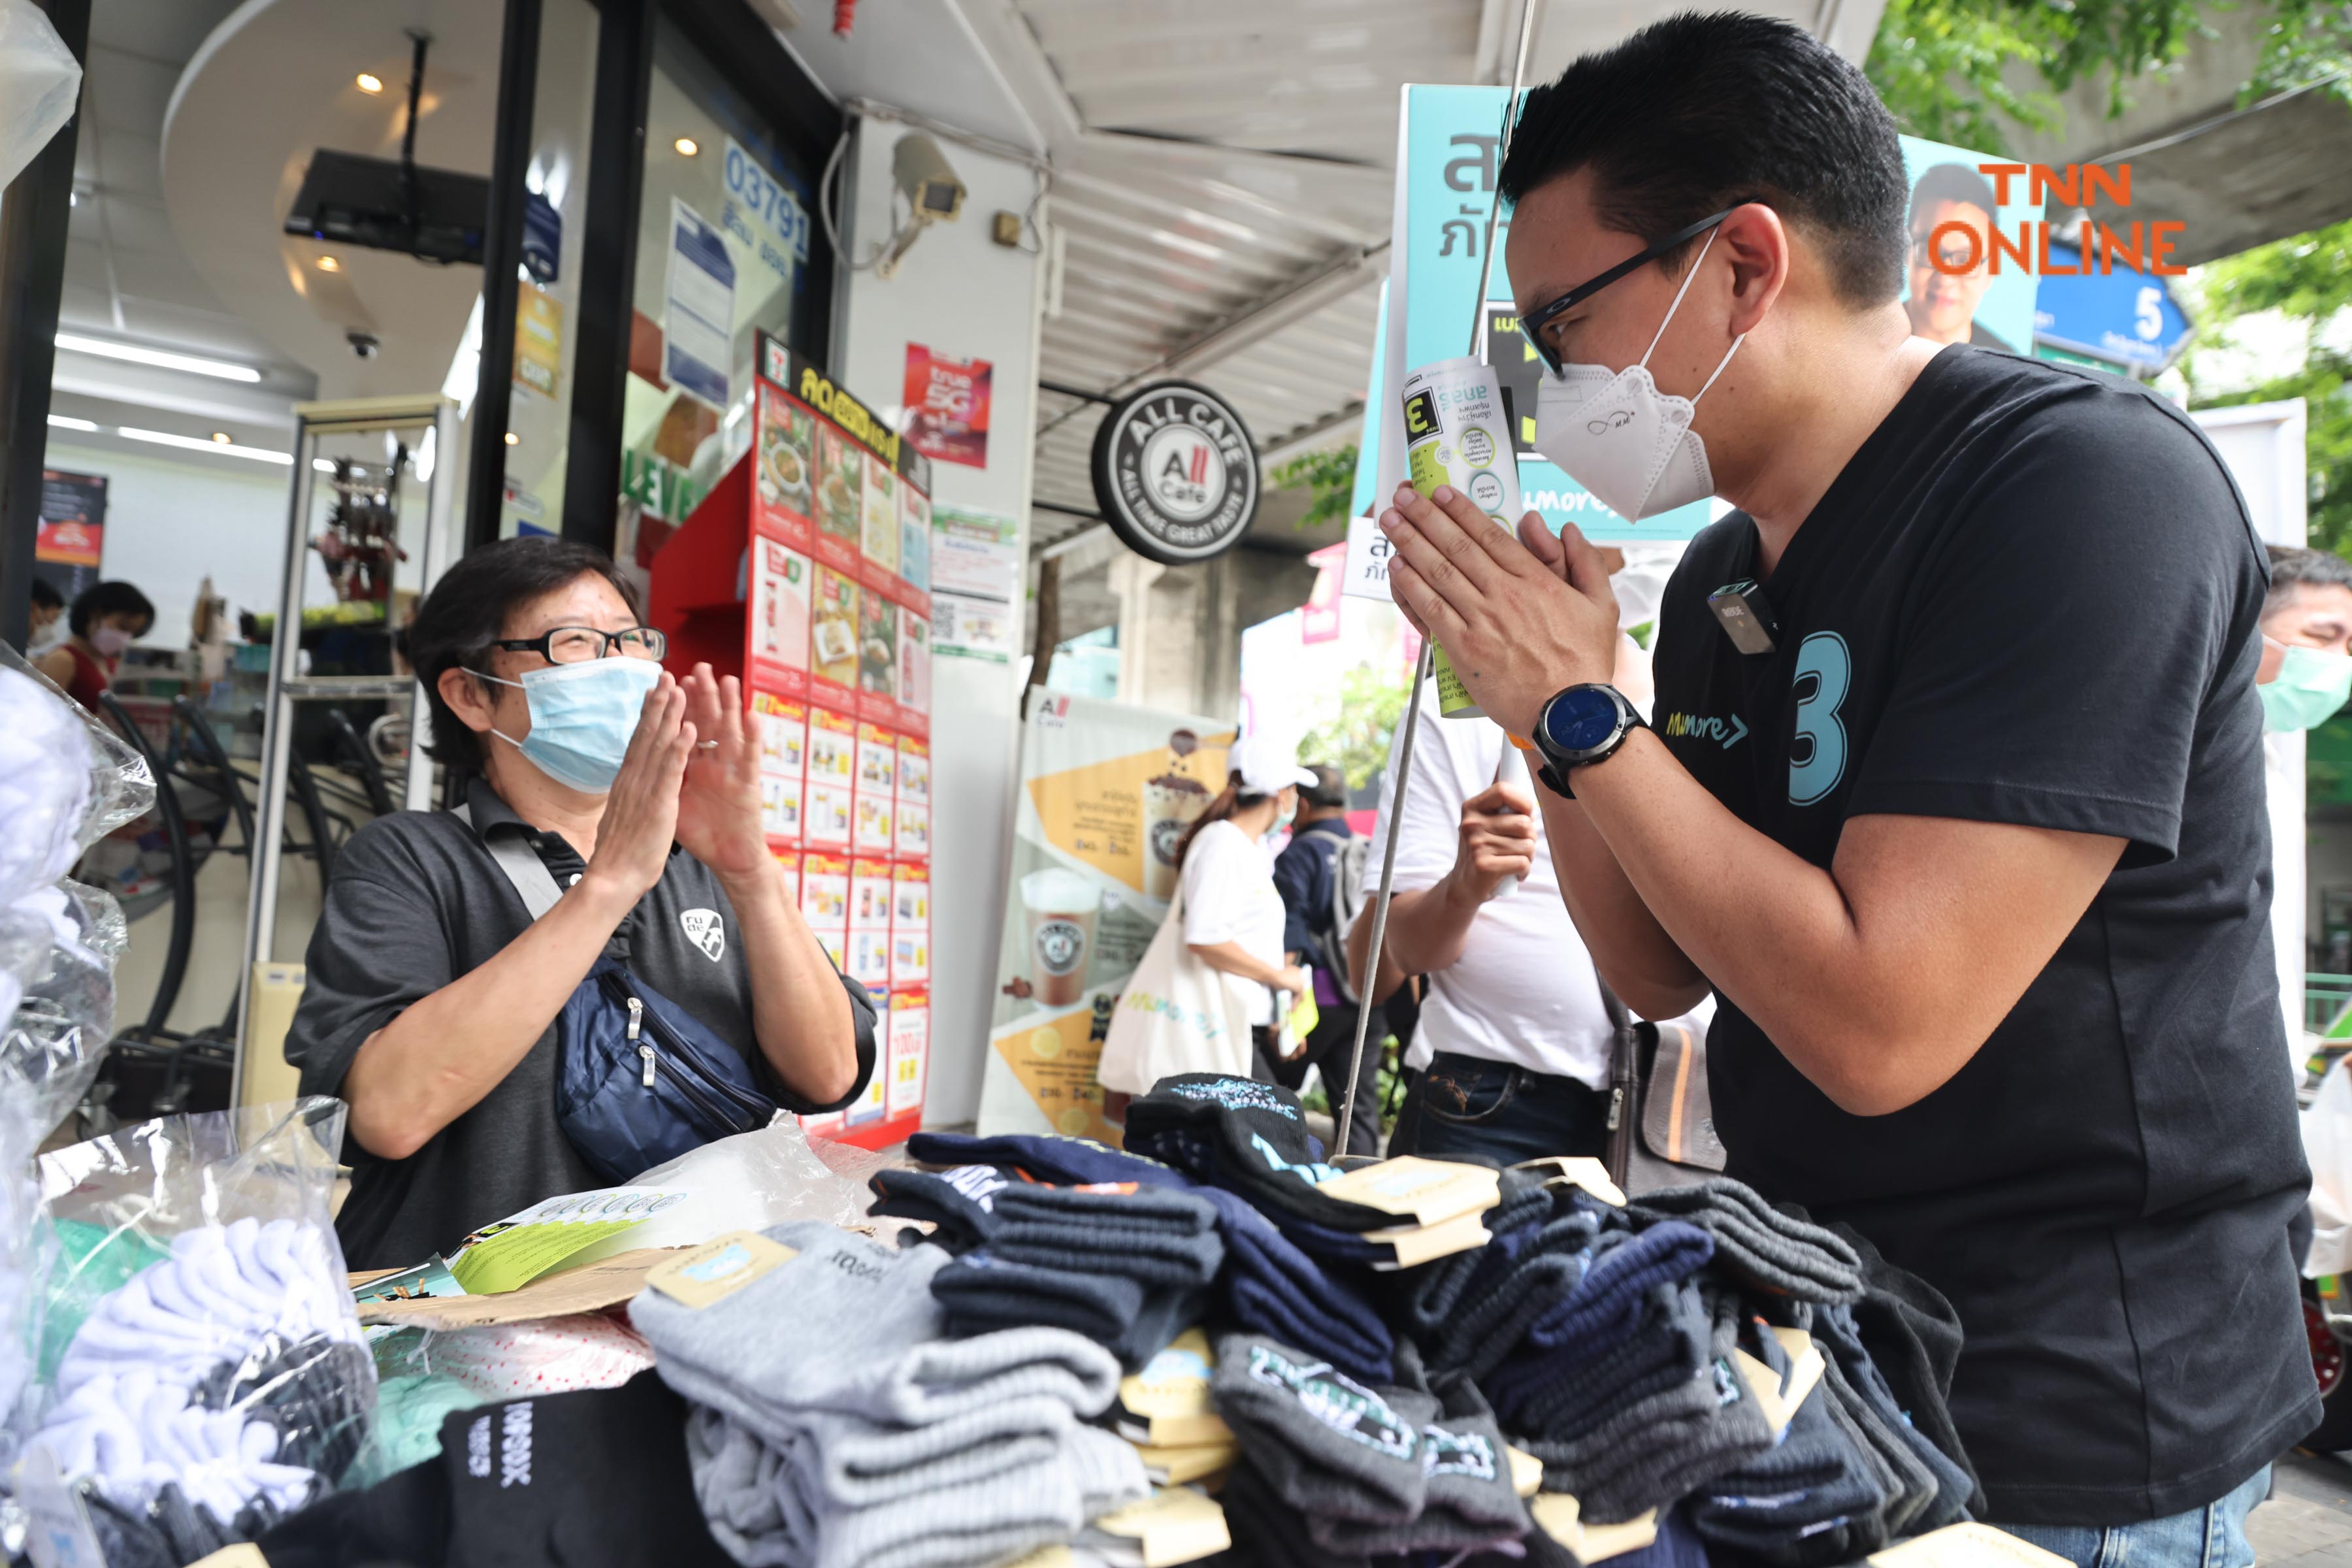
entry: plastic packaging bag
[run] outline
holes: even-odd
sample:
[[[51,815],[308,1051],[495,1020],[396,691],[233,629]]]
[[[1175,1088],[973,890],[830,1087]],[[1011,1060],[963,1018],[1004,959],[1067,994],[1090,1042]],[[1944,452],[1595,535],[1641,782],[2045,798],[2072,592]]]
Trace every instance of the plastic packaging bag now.
[[[285,1105],[153,1121],[47,1155],[39,1161],[40,1224],[51,1254],[35,1302],[43,1363],[20,1462],[39,1476],[52,1467],[79,1501],[108,1559],[184,1562],[260,1531],[323,1494],[349,1468],[365,1438],[375,1399],[375,1367],[362,1339],[329,1212],[346,1108],[333,1100],[310,1099]]]
[[[2329,1066],[2309,1107],[2301,1112],[2302,1134],[2313,1177],[2310,1202],[2315,1231],[2304,1272],[2309,1279],[2352,1271],[2352,1076],[2347,1076],[2352,1057],[2343,1057]]]
[[[31,1287],[39,1262],[33,1237],[37,1190],[31,1177],[33,1155],[46,1125],[36,1121],[29,1111],[33,1099],[15,1072],[0,1062],[0,1426],[15,1412],[32,1373]]]
[[[814,1219],[843,1226],[864,1227],[872,1198],[856,1167],[866,1156],[864,1151],[847,1150],[835,1156],[854,1168],[847,1175],[819,1154],[795,1120],[786,1116],[758,1131],[721,1139],[634,1178],[631,1186],[688,1189],[696,1195],[695,1217],[713,1237],[739,1229],[760,1230],[792,1220]]]
[[[0,905],[8,905],[67,875],[82,851],[100,838],[142,816],[153,806],[155,782],[143,757],[80,708],[11,648],[0,644]],[[17,0],[0,0],[1,16]],[[5,45],[5,25],[0,22],[0,45]]]
[[[29,1098],[26,1111],[42,1132],[55,1126],[88,1090],[112,1034],[116,997],[113,973],[127,939],[127,927],[116,900],[100,890],[66,879],[19,900],[13,909],[0,911],[0,952],[7,952],[12,938],[38,947],[20,976],[16,1007],[0,1011],[0,1063],[13,1069]],[[0,993],[7,989],[8,976],[0,973]]]
[[[83,72],[45,14],[27,0],[0,0],[0,188],[11,182],[72,116]]]

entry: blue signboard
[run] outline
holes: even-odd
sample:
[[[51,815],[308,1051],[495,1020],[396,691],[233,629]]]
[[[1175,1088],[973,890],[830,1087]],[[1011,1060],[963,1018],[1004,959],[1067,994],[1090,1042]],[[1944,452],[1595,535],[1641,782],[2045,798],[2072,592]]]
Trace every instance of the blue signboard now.
[[[2048,247],[2048,270],[2041,279],[2033,319],[2036,342],[2128,366],[2154,371],[2168,365],[2185,342],[2193,325],[2171,296],[2165,277],[2137,271],[2118,258],[2104,274],[2095,259],[2088,275],[2067,275],[2080,267],[2080,251],[2052,237]]]
[[[562,243],[562,217],[558,209],[541,193],[526,191],[523,209],[521,262],[534,281],[546,288],[558,280]]]

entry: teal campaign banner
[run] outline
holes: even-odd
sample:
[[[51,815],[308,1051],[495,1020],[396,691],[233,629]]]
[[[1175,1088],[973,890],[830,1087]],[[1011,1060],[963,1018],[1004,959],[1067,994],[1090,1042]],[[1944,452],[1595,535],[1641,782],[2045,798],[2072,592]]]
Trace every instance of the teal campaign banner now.
[[[1570,521],[1597,542],[1632,543],[1685,542],[1718,510],[1701,501],[1634,523],[1608,509],[1533,447],[1540,362],[1522,339],[1502,247],[1509,228],[1507,211],[1494,234],[1496,250],[1482,302],[1479,287],[1495,204],[1498,156],[1508,88],[1412,84],[1402,89],[1391,253],[1360,449],[1343,592],[1385,599],[1387,543],[1365,515],[1407,478],[1402,409],[1396,391],[1412,369],[1484,351],[1513,403],[1523,499],[1556,532]],[[1907,137],[1902,139],[1914,239],[1906,261],[1902,297],[1920,335],[2023,351],[2032,335],[2035,279],[2011,266],[1993,275],[1981,247],[1975,266],[1953,276],[1936,268],[1936,251],[1949,250],[1947,265],[1966,259],[1968,236],[1948,226],[1956,223],[1979,231],[1997,221],[2008,236],[2041,215],[2022,202],[2000,205],[1977,166],[1992,157]]]

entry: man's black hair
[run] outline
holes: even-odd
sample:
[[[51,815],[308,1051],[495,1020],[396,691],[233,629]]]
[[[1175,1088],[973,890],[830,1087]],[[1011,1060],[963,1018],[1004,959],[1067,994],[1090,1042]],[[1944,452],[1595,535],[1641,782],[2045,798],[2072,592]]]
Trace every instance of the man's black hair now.
[[[136,616],[142,623],[138,636],[152,626],[155,612],[152,605],[142,592],[126,581],[104,581],[92,585],[76,598],[68,614],[68,628],[74,636],[88,638],[93,622],[108,616],[127,615]]]
[[[1973,167],[1958,163],[1941,163],[1927,169],[1912,190],[1906,222],[1916,220],[1919,214],[1944,201],[1976,206],[1990,218],[1998,218],[2000,208],[1991,183]]]
[[[635,616],[643,614],[637,593],[604,552],[572,541],[530,535],[498,541],[465,555],[444,574],[420,605],[405,637],[407,656],[426,693],[431,720],[428,754],[450,766],[481,771],[481,739],[455,714],[438,689],[439,676],[452,668],[487,672],[490,645],[502,636],[508,616],[518,605],[562,588],[586,574],[597,574],[610,582]]]
[[[2263,612],[2265,616],[2290,603],[2297,590],[2304,586],[2337,586],[2352,589],[2352,563],[2332,552],[2312,549],[2272,545],[2267,547],[2271,578]]]
[[[30,602],[34,606],[52,610],[64,608],[65,601],[59,590],[51,583],[46,579],[36,576],[30,582]]]
[[[1501,197],[1515,204],[1552,180],[1590,165],[1595,174],[1598,209],[1608,226],[1651,242],[1744,200],[1765,202],[1822,252],[1840,298],[1857,308],[1885,304],[1898,298],[1907,249],[1904,165],[1895,121],[1859,69],[1807,33],[1786,22],[1749,14],[1682,13],[1639,30],[1611,48],[1580,57],[1555,81],[1530,92],[1497,182]],[[1674,271],[1701,241],[1703,235],[1663,259]]]

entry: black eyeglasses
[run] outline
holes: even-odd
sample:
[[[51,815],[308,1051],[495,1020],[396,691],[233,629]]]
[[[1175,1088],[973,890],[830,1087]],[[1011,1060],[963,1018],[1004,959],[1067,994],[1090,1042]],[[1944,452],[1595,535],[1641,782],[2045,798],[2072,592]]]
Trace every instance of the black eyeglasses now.
[[[656,628],[639,626],[611,634],[590,626],[559,626],[535,638],[494,640],[489,646],[501,650],[536,652],[551,664],[584,663],[604,658],[616,647],[624,657],[658,661],[666,652],[666,635]]]
[[[1724,221],[1740,205],[1750,205],[1746,200],[1674,233],[1520,319],[1520,331],[1535,353],[1552,374],[1559,374],[1563,365],[1558,351],[1545,341],[1544,329],[1561,315],[1608,286]]]

